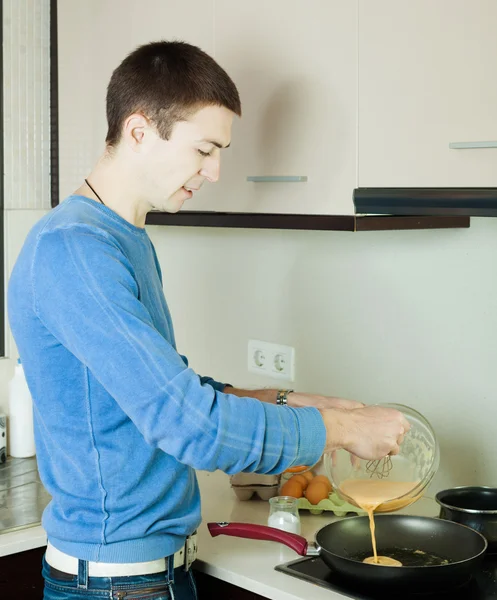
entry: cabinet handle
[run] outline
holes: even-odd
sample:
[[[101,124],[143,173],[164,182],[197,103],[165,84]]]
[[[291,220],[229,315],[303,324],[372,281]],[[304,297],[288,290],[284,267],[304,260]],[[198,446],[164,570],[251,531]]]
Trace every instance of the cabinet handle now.
[[[307,176],[247,176],[247,181],[256,183],[263,182],[307,182]]]
[[[469,149],[490,148],[497,148],[497,141],[479,141],[481,142],[475,141],[477,142],[453,142],[449,143],[449,149]]]

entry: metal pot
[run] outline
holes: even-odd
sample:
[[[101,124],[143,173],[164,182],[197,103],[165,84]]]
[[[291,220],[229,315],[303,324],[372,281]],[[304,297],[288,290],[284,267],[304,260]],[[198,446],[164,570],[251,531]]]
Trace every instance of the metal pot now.
[[[488,539],[488,552],[497,552],[497,489],[483,486],[466,486],[449,489],[438,492],[435,498],[440,507],[440,518],[456,522],[468,526],[484,535]]]

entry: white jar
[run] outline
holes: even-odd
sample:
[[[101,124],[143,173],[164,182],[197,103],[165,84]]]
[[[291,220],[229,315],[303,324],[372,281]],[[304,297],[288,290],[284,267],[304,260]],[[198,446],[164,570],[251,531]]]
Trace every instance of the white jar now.
[[[33,425],[33,415],[32,398],[25,377],[23,368],[19,358],[15,367],[14,376],[9,383],[9,453],[12,457],[21,458],[31,457],[35,455],[35,449]]]
[[[279,496],[270,498],[270,512],[268,518],[268,526],[292,533],[300,534],[301,530],[301,526],[298,508],[298,500],[295,498],[287,496]]]

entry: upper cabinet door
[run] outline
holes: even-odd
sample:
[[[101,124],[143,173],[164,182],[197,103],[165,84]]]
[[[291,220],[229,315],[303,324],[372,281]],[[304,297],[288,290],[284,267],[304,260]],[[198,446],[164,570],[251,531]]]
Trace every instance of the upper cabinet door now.
[[[352,192],[356,184],[357,95],[357,2],[338,0],[251,0],[247,2],[228,0],[215,0],[215,57],[236,83],[241,94],[243,117],[235,120],[231,148],[222,151],[220,181],[211,187],[217,191],[203,206],[207,210],[267,213],[324,214],[353,214]],[[283,181],[247,181],[253,177],[285,178]],[[202,199],[200,193],[191,206],[202,207]],[[287,178],[307,178],[306,182],[293,182]]]
[[[448,146],[455,143],[497,142],[497,78],[495,74],[497,59],[497,2],[493,0],[359,0],[359,185],[363,187],[476,187],[497,186],[497,149],[452,149]]]
[[[213,16],[214,12],[214,0],[148,0],[141,2],[130,0],[59,0],[58,6],[59,127],[60,195],[62,199],[79,187],[104,149],[107,129],[105,99],[107,86],[113,71],[128,54],[140,45],[155,41],[179,39],[199,46],[210,54],[214,54]]]

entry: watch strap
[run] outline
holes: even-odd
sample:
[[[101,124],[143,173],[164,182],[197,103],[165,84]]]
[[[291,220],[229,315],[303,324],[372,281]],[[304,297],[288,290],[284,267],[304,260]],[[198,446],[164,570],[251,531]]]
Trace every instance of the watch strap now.
[[[276,404],[282,406],[286,406],[287,404],[287,396],[295,390],[287,389],[289,390],[279,390],[277,391]]]

